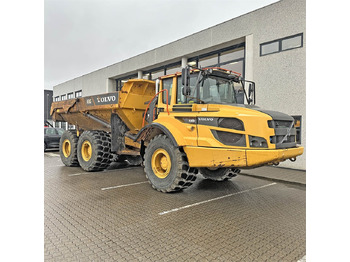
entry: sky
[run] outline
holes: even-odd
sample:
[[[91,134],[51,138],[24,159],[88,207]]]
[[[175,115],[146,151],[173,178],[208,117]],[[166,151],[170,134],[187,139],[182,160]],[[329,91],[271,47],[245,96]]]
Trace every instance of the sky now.
[[[202,30],[276,2],[276,0],[218,0],[214,1],[204,0],[150,0],[146,1],[134,0],[44,0],[44,89],[52,90],[53,86],[102,68],[164,45]]]

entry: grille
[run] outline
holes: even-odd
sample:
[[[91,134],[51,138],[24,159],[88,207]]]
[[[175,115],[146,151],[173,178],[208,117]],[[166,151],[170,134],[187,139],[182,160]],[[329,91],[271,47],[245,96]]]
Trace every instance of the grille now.
[[[276,120],[268,120],[268,125],[270,128],[274,128],[275,132],[275,136],[271,136],[270,139],[270,143],[275,144],[278,149],[295,147],[296,145],[296,130],[294,126],[294,121]]]
[[[270,142],[274,144],[286,143],[290,143],[295,142],[295,135],[291,135],[286,137],[286,138],[282,143],[282,141],[285,136],[286,135],[279,135],[275,136],[271,136],[270,138]]]
[[[276,120],[268,120],[268,126],[271,128],[289,128],[293,122],[293,121]],[[293,126],[294,128],[294,124],[293,123]]]

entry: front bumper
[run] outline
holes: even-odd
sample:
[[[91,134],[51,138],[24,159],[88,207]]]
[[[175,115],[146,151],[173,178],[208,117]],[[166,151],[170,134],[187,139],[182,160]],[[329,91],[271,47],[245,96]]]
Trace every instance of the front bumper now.
[[[299,147],[284,149],[271,149],[253,150],[218,148],[198,147],[187,146],[183,148],[187,156],[189,163],[190,167],[228,167],[247,168],[279,163],[284,160],[294,158],[299,155],[303,154],[304,149],[303,147]]]

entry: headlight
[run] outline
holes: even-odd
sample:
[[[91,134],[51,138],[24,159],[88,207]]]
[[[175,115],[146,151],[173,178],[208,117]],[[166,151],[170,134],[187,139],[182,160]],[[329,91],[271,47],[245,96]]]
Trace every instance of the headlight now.
[[[254,136],[249,136],[249,143],[250,147],[261,148],[268,148],[267,142],[265,138]]]

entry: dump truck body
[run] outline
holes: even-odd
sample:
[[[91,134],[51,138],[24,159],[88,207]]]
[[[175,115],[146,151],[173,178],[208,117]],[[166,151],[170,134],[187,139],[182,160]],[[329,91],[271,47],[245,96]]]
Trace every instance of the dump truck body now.
[[[53,102],[51,109],[51,113],[54,121],[63,121],[76,126],[77,131],[92,130],[101,130],[112,134],[112,152],[120,154],[132,155],[139,154],[140,143],[135,142],[124,134],[127,132],[131,136],[139,131],[142,127],[142,123],[143,115],[147,106],[147,101],[151,100],[155,93],[155,81],[140,80],[130,80],[126,83],[121,91],[91,96],[82,97],[58,102]],[[120,147],[115,147],[117,143]]]

